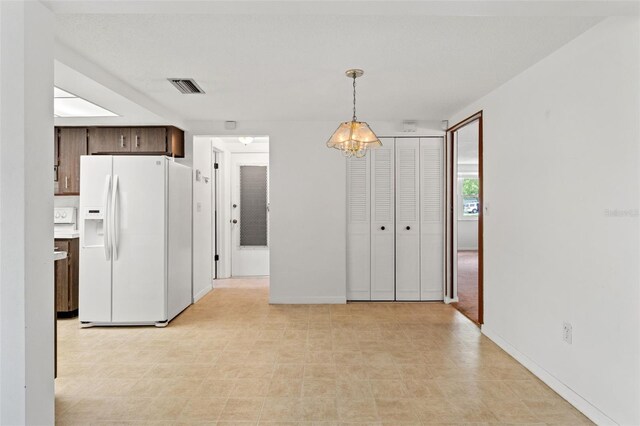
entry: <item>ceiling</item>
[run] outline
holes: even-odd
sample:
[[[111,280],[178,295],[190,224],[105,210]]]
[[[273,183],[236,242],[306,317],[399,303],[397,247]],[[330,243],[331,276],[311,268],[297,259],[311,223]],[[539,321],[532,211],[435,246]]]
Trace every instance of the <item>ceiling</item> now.
[[[365,15],[297,14],[225,14],[66,13],[57,15],[57,40],[184,120],[345,120],[351,117],[351,82],[343,75],[346,68],[362,67],[366,73],[358,82],[358,116],[365,120],[443,120],[507,81],[600,21],[600,17],[576,16],[436,16],[389,14]],[[206,95],[182,95],[167,81],[169,77],[194,78],[205,91]]]

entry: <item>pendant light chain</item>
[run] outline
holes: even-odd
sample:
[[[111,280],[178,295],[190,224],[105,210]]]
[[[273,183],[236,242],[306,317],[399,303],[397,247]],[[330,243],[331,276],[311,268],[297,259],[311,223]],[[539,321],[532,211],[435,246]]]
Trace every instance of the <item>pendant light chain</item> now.
[[[353,116],[352,121],[357,121],[356,110],[356,76],[354,72],[353,79]]]

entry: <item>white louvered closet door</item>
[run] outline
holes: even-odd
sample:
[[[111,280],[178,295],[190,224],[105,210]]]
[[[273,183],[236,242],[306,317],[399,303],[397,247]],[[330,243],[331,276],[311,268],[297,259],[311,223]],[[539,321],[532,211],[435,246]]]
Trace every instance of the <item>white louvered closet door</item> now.
[[[444,211],[443,207],[444,199],[444,169],[443,158],[444,143],[443,138],[422,138],[420,142],[420,158],[421,242],[421,299],[426,301],[443,300],[444,293],[443,270],[443,251]]]
[[[348,230],[347,241],[347,300],[370,300],[371,296],[370,291],[371,284],[370,279],[371,275],[370,262],[370,207],[370,157],[358,158],[348,158],[347,163],[347,226]]]
[[[396,178],[396,300],[421,300],[420,281],[421,262],[420,251],[420,211],[419,201],[420,187],[419,162],[420,140],[416,138],[409,138],[405,139],[396,139],[396,168],[395,172]]]
[[[395,184],[394,169],[394,138],[381,139],[383,146],[370,151],[371,161],[371,289],[371,300],[394,300],[395,280],[395,233],[394,188]]]

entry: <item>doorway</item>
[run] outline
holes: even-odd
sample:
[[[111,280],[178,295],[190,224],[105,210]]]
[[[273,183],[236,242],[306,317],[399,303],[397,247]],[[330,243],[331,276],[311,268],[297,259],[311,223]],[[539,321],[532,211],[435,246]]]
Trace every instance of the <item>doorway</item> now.
[[[193,237],[194,243],[193,288],[194,301],[198,301],[214,288],[223,284],[221,280],[233,277],[265,276],[269,274],[268,228],[269,224],[268,191],[269,136],[219,136],[199,135],[193,137]],[[264,241],[266,232],[266,246]]]
[[[231,238],[232,242],[231,263],[231,272],[232,277],[264,276],[269,275],[269,158],[267,153],[232,153],[231,158],[232,183],[231,194]]]
[[[447,244],[447,291],[453,306],[478,325],[483,324],[483,210],[484,206],[482,197],[483,177],[482,150],[482,112],[479,112],[448,129],[448,160],[447,187],[448,191]]]

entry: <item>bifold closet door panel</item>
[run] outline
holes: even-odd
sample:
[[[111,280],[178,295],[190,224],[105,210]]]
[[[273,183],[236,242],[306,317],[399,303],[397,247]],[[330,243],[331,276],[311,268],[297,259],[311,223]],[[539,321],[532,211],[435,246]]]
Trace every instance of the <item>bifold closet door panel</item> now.
[[[370,248],[371,244],[370,231],[371,224],[370,217],[370,159],[368,156],[363,158],[348,158],[347,163],[347,220],[347,300],[371,300],[370,292],[371,284]]]
[[[394,192],[395,181],[394,172],[394,139],[382,139],[383,146],[370,151],[371,163],[371,300],[394,300],[395,274],[395,253]]]
[[[425,138],[420,140],[420,155],[421,245],[421,300],[429,301],[436,300],[443,300],[444,294],[444,270],[443,255],[444,233],[444,143],[443,138]]]
[[[396,178],[396,300],[421,300],[420,281],[421,262],[420,253],[420,227],[419,196],[420,192],[419,161],[420,140],[416,138],[396,139],[395,156],[396,168],[395,172]]]

